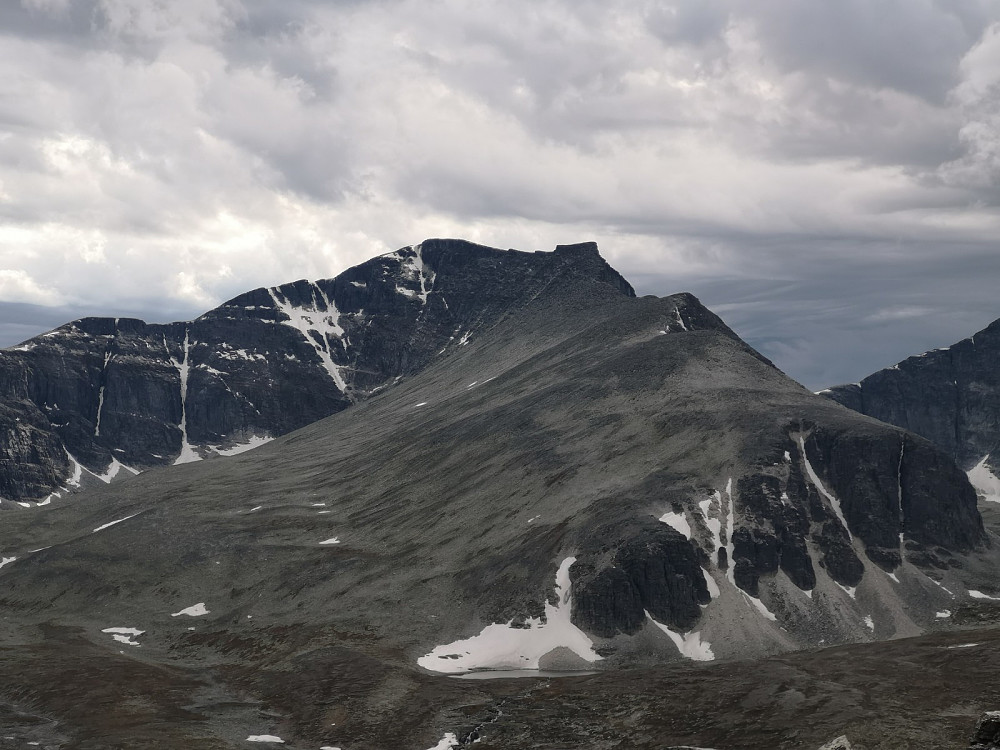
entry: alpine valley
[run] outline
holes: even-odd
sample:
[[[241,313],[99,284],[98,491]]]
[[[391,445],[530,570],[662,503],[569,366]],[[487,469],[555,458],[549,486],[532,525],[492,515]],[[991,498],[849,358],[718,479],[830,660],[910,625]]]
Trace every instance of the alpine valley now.
[[[780,372],[690,294],[640,298],[589,242],[536,253],[492,249],[457,240],[429,240],[353,267],[333,279],[252,290],[188,323],[153,325],[130,319],[83,318],[0,354],[0,748],[248,748],[535,748],[816,748],[841,733],[864,748],[963,747],[979,713],[1000,704],[1000,592],[996,517],[982,511],[965,469],[997,449],[996,415],[964,399],[965,432],[940,428],[938,415],[889,419],[920,408],[884,405],[865,388],[816,396]],[[981,403],[994,403],[1000,388],[981,378]]]

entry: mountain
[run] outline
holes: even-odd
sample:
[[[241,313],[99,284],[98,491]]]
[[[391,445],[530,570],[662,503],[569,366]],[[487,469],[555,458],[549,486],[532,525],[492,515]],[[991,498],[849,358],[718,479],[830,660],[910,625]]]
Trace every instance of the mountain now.
[[[79,493],[73,501],[6,514],[0,533],[0,651],[9,713],[51,723],[78,747],[243,747],[247,737],[280,737],[290,747],[447,748],[449,731],[461,742],[534,694],[535,686],[472,688],[451,676],[485,669],[616,670],[756,657],[847,642],[884,640],[940,630],[967,611],[995,606],[997,533],[985,528],[967,476],[931,441],[819,398],[785,376],[689,294],[637,298],[589,245],[536,256],[463,245],[434,261],[435,289],[458,266],[486,285],[478,295],[470,283],[463,330],[447,324],[425,335],[420,297],[400,303],[420,308],[384,375],[349,407],[233,458],[151,468],[126,482]],[[610,698],[598,702],[620,741],[629,724]],[[271,309],[259,291],[233,307]],[[375,260],[398,270],[404,261]]]
[[[237,452],[326,417],[413,373],[497,323],[548,286],[577,275],[602,281],[607,294],[635,296],[630,286],[601,259],[594,243],[562,246],[553,253],[503,252],[457,240],[432,240],[373,259],[326,281],[301,281],[242,294],[189,323],[153,324],[125,318],[84,318],[0,353],[0,501],[48,502],[84,482],[107,481],[153,467]]]
[[[982,496],[1000,502],[1000,393],[1000,319],[972,336],[953,345],[911,357],[891,367],[871,374],[859,383],[838,386],[824,390],[820,394],[858,412],[911,431],[930,440],[951,456],[967,471]]]

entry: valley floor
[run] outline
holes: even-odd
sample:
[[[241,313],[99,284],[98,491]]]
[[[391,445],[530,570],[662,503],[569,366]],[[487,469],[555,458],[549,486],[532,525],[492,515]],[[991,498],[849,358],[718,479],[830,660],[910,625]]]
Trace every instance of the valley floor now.
[[[400,670],[350,649],[328,648],[270,659],[268,653],[282,634],[268,632],[236,643],[227,633],[199,634],[228,657],[209,664],[180,652],[166,664],[152,662],[137,649],[122,653],[93,644],[73,628],[42,627],[33,638],[0,649],[0,748],[186,748],[213,749],[258,747],[427,750],[449,732],[482,750],[656,748],[683,745],[730,750],[814,749],[841,733],[866,750],[917,748],[963,749],[981,712],[1000,708],[1000,607],[986,602],[956,611],[957,629],[901,640],[806,651],[756,661],[677,666],[572,677],[470,681]],[[281,737],[283,744],[247,741],[251,737]]]

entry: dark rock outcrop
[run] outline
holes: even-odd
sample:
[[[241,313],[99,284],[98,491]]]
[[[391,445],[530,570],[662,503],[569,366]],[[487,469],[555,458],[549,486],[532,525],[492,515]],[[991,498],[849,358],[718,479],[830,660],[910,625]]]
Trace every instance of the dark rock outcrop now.
[[[955,459],[963,469],[969,469],[989,455],[987,465],[1000,474],[1000,319],[972,336],[951,346],[911,357],[891,367],[871,374],[859,383],[829,388],[819,393],[855,411],[904,428],[931,441]]]
[[[985,712],[977,723],[968,750],[1000,750],[1000,711]]]
[[[619,543],[581,554],[570,570],[573,588],[572,619],[580,628],[602,637],[612,637],[620,633],[635,634],[645,625],[647,611],[655,620],[683,631],[689,630],[700,618],[699,604],[708,604],[711,600],[694,548],[688,539],[670,527],[650,522]]]
[[[38,500],[72,482],[79,463],[90,474],[111,478],[122,464],[135,470],[212,456],[253,440],[279,436],[343,409],[474,339],[482,330],[495,325],[552,284],[597,283],[606,295],[635,296],[629,284],[601,258],[594,243],[559,246],[554,253],[503,251],[456,240],[429,240],[354,266],[333,279],[297,282],[244,293],[189,323],[151,324],[127,318],[85,318],[0,353],[0,500]]]

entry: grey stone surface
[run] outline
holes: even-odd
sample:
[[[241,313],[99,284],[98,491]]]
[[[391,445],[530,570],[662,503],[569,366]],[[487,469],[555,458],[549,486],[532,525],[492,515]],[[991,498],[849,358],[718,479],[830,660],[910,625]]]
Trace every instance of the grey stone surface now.
[[[990,711],[984,713],[978,721],[974,730],[969,750],[995,750],[1000,749],[1000,711]]]
[[[1000,458],[1000,319],[972,336],[948,347],[913,356],[889,368],[873,373],[857,384],[839,385],[820,393],[856,411],[904,428],[928,439],[954,458],[967,471],[987,455]],[[1000,471],[1000,464],[992,459],[987,464],[996,471]]]
[[[559,246],[554,254],[501,251],[458,240],[429,240],[353,267],[333,279],[296,282],[243,294],[190,322],[161,325],[123,318],[85,318],[0,353],[0,500],[38,500],[63,487],[74,473],[68,455],[95,474],[105,474],[115,459],[136,470],[173,463],[180,454],[184,437],[203,458],[256,437],[277,437],[336,412],[421,369],[440,354],[456,348],[501,321],[549,285],[594,279],[596,295],[635,296],[630,286],[600,256],[594,243]]]

